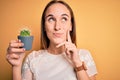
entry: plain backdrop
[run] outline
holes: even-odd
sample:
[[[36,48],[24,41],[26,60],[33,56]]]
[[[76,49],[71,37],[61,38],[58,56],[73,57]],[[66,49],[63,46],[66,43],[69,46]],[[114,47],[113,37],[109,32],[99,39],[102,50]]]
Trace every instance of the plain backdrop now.
[[[65,0],[72,8],[74,12],[76,21],[77,33],[77,47],[80,48],[88,49],[91,53],[96,64],[98,71],[97,80],[120,80],[120,0]],[[6,55],[6,50],[9,44],[10,40],[18,39],[17,38],[18,33],[19,35],[19,30],[25,25],[30,27],[31,31],[33,36],[34,34],[34,40],[32,50],[26,52],[26,56],[27,55],[33,50],[39,50],[40,44],[40,21],[42,12],[45,6],[50,0],[0,0],[0,80],[12,80],[12,67],[7,62],[5,57]]]

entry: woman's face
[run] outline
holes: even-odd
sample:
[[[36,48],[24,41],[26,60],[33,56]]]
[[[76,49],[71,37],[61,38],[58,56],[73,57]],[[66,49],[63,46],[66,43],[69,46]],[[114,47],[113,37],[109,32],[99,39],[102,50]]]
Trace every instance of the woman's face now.
[[[67,40],[66,39],[67,32],[71,30],[72,29],[71,22],[71,16],[69,11],[63,4],[57,3],[52,5],[47,9],[45,16],[45,29],[47,36],[50,41],[50,43],[55,44],[56,45],[61,43]]]

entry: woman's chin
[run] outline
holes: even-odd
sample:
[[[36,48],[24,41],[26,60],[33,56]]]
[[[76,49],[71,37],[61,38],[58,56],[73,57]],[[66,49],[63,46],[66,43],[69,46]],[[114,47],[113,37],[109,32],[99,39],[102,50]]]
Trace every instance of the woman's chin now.
[[[56,41],[55,44],[58,44],[56,45],[66,42],[64,40],[60,41]]]
[[[65,40],[60,38],[56,39],[54,38],[52,42],[57,45],[62,43],[66,41]]]

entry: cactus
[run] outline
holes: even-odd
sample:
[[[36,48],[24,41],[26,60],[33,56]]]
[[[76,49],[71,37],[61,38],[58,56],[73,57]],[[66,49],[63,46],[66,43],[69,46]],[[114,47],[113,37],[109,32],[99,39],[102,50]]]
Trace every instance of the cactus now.
[[[25,36],[23,37],[27,36],[30,36],[30,30],[28,29],[22,29],[20,32],[20,36]]]
[[[26,50],[30,50],[32,47],[33,38],[34,38],[31,34],[31,32],[29,28],[22,28],[20,31],[18,36],[17,37],[19,41],[20,39],[22,43],[24,43],[23,49],[24,47],[25,49]]]

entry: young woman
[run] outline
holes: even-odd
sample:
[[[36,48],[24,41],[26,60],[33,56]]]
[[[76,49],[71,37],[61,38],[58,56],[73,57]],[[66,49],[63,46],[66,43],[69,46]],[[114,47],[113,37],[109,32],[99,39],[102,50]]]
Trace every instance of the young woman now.
[[[69,5],[62,1],[58,0],[54,0],[50,2],[49,2],[45,8],[42,16],[41,23],[41,49],[38,51],[34,51],[29,54],[26,58],[24,64],[23,61],[23,60],[25,56],[25,49],[23,48],[18,48],[21,47],[24,45],[20,40],[12,40],[9,45],[7,52],[7,58],[8,62],[12,65],[13,73],[13,80],[95,80],[95,76],[97,73],[96,67],[89,51],[82,49],[77,49],[76,46],[76,39],[75,22],[73,12]],[[23,67],[22,68],[22,63],[23,63]]]

